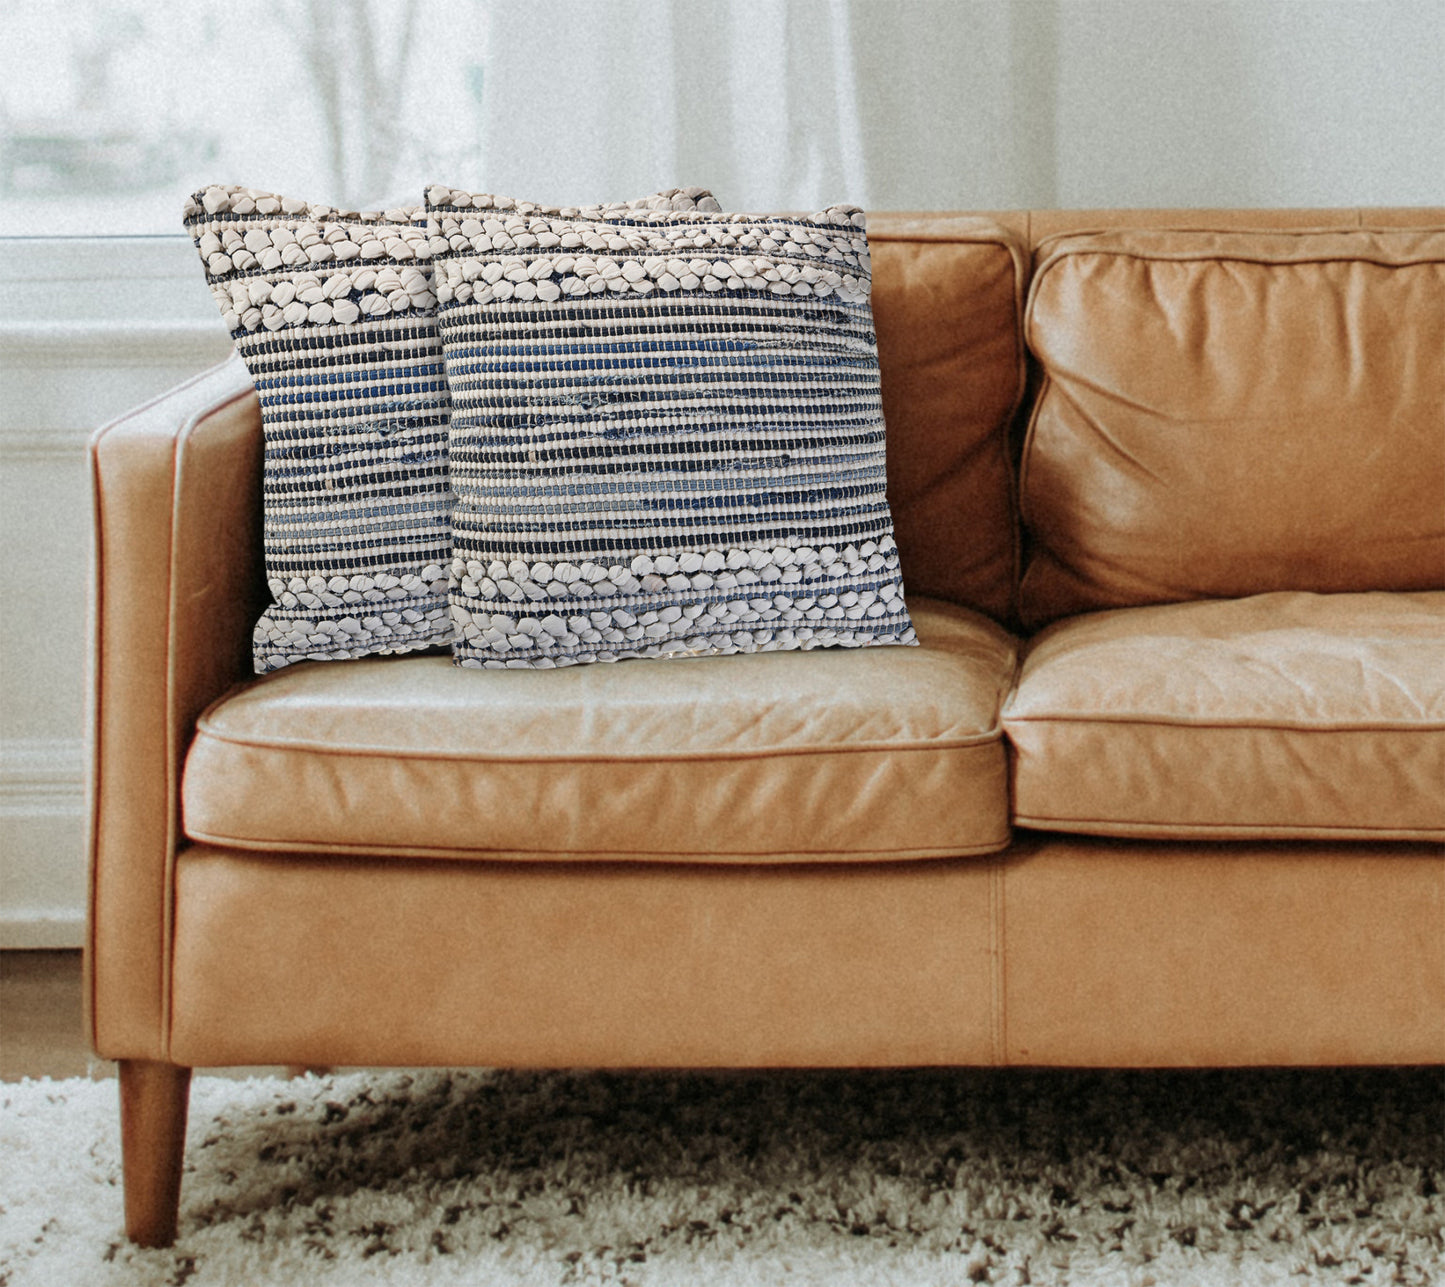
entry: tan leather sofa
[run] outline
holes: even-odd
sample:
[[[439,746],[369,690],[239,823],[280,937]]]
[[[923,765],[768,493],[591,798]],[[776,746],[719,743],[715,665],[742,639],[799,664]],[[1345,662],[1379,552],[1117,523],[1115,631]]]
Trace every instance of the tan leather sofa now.
[[[258,532],[261,420],[243,368],[221,366],[100,431],[92,444],[95,520],[90,1018],[96,1051],[120,1062],[128,1231],[142,1243],[174,1236],[189,1069],[232,1064],[578,1066],[1005,1065],[1172,1066],[1436,1062],[1445,1054],[1445,210],[876,214],[870,221],[893,513],[921,646],[476,674],[433,655],[294,666],[259,680],[250,673],[250,631],[264,596]]]

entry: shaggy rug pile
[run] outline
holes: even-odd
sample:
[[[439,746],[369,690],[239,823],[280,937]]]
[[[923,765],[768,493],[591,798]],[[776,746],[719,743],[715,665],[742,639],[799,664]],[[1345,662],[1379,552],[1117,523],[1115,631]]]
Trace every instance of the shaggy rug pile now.
[[[196,1079],[178,1241],[169,1251],[138,1251],[123,1240],[115,1082],[26,1082],[0,1086],[0,1287],[310,1284],[633,1284],[639,1287],[709,1284],[1089,1285],[1440,1284],[1445,1266],[1445,1075],[1439,1068],[1152,1073],[947,1070],[731,1073],[383,1072],[291,1081]]]

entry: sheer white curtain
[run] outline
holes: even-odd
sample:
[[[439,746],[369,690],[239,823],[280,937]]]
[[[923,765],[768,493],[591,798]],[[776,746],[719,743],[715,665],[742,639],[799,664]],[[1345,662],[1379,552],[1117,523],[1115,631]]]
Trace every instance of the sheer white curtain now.
[[[711,185],[733,207],[800,209],[843,200],[878,209],[998,208],[1037,205],[1331,205],[1431,203],[1445,197],[1445,6],[1438,0],[730,0],[259,0],[171,5],[164,0],[10,0],[0,8],[0,43],[11,55],[0,89],[0,222],[7,233],[175,233],[181,198],[199,183],[238,182],[341,205],[415,201],[428,181],[565,202],[623,198],[675,183]]]
[[[711,185],[727,206],[750,210],[811,209],[841,201],[877,208],[973,208],[1050,203],[1054,192],[1056,0],[596,0],[586,5],[570,0],[495,0],[487,6],[487,58],[481,109],[480,174],[489,191],[535,194],[558,201],[623,198],[675,183]]]
[[[782,0],[478,0],[473,21],[427,55],[438,76],[468,38],[483,46],[473,155],[458,160],[460,184],[563,201],[629,197],[668,184],[708,184],[730,205],[746,209],[804,209],[843,200],[878,209],[976,209],[1039,206],[1267,206],[1432,204],[1445,201],[1445,3],[1429,0]]]
[[[543,0],[525,5],[495,3],[488,10],[488,59],[484,82],[481,174],[461,177],[495,190],[563,202],[634,197],[661,186],[696,184],[714,187],[728,208],[809,209],[840,200],[865,205],[869,198],[854,44],[856,17],[847,0],[735,0],[724,4],[686,0],[607,0],[582,6],[570,0]]]

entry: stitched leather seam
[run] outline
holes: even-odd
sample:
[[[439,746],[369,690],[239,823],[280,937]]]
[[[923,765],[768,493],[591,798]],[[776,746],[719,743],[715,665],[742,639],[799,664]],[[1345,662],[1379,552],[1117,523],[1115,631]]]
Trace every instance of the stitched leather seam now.
[[[990,915],[991,1033],[993,1062],[995,1066],[1004,1066],[1007,1062],[1006,1021],[1006,985],[1005,860],[1000,858],[991,863],[990,879]]]
[[[1403,721],[1388,721],[1328,724],[1286,720],[1269,721],[1257,720],[1207,720],[1182,717],[1151,717],[1131,715],[1126,713],[1063,713],[1040,715],[1006,715],[1003,722],[1005,729],[1015,724],[1044,723],[1075,724],[1081,726],[1098,725],[1131,725],[1143,727],[1171,727],[1231,731],[1271,731],[1321,733],[1384,732],[1433,733],[1445,731],[1445,722],[1407,723]]]
[[[771,748],[754,751],[699,751],[627,756],[526,755],[502,756],[491,754],[460,755],[452,751],[340,746],[335,743],[250,739],[220,732],[198,724],[198,734],[214,741],[256,750],[282,753],[299,752],[328,757],[442,761],[466,764],[506,766],[516,764],[599,765],[760,760],[801,756],[825,756],[929,753],[985,748],[1002,741],[1003,727],[970,738],[924,743],[872,743],[855,746],[822,745],[793,748]]]
[[[201,843],[260,852],[313,854],[362,855],[377,857],[440,858],[489,862],[614,862],[679,863],[688,866],[729,865],[752,863],[775,865],[837,863],[846,867],[872,861],[977,857],[1000,852],[1011,844],[1011,834],[974,844],[887,849],[872,847],[856,850],[723,851],[703,854],[688,851],[540,850],[492,850],[414,846],[298,841],[291,839],[224,836],[204,831],[192,831],[188,838]]]
[[[1084,244],[1073,246],[1058,244],[1048,247],[1044,262],[1037,266],[1034,277],[1035,294],[1044,275],[1067,259],[1088,256],[1155,262],[1214,263],[1235,262],[1267,267],[1297,266],[1336,263],[1365,263],[1386,268],[1408,268],[1442,263],[1442,253],[1437,250],[1419,250],[1391,258],[1385,249],[1374,253],[1350,253],[1342,248],[1338,253],[1323,253],[1297,258],[1285,252],[1234,250],[1224,247],[1164,251],[1135,246]],[[1114,229],[1056,234],[1047,241],[1158,234],[1166,236],[1315,238],[1331,236],[1351,241],[1360,233],[1429,239],[1437,237],[1445,228],[1428,224],[1393,228],[1335,227],[1295,229],[1228,229],[1168,228]]]
[[[1348,826],[1330,824],[1169,822],[1127,821],[1118,819],[1053,817],[1034,814],[1015,814],[1012,821],[1016,826],[1047,830],[1089,827],[1098,828],[1100,834],[1124,836],[1141,834],[1184,837],[1200,831],[1229,832],[1244,838],[1261,838],[1273,835],[1324,838],[1353,836],[1427,840],[1445,836],[1445,826],[1416,828]]]
[[[871,242],[973,245],[996,247],[1012,251],[1016,241],[1009,230],[1000,225],[989,227],[946,229],[931,231],[924,227],[909,228],[905,227],[894,230],[867,230],[867,239]]]
[[[1180,209],[1142,209],[1115,211],[1114,215],[1127,214],[1132,221],[1084,224],[1050,233],[1035,240],[1032,231],[1032,210],[1029,214],[1029,236],[1036,253],[1047,257],[1055,244],[1076,238],[1092,238],[1127,233],[1146,232],[1197,235],[1292,236],[1348,233],[1354,231],[1389,232],[1435,230],[1435,222],[1392,225],[1365,225],[1364,212],[1375,213],[1380,207],[1339,207],[1335,208],[1298,208],[1288,213],[1301,217],[1324,217],[1333,214],[1341,220],[1304,226],[1260,225],[1252,227],[1213,223],[1203,218],[1190,218],[1191,211]],[[1140,216],[1156,216],[1160,214],[1173,216],[1169,222],[1140,221]],[[1049,211],[1053,213],[1089,215],[1097,212],[1091,210],[1076,211]],[[1436,207],[1413,208],[1414,213],[1437,214]],[[1231,213],[1227,209],[1212,213]]]
[[[1439,266],[1445,259],[1441,252],[1420,251],[1417,256],[1406,256],[1396,259],[1364,254],[1322,254],[1296,258],[1284,256],[1269,258],[1259,254],[1223,250],[1211,252],[1201,251],[1158,252],[1119,249],[1095,246],[1052,250],[1049,261],[1042,266],[1040,274],[1045,273],[1068,259],[1087,257],[1126,259],[1155,263],[1240,263],[1265,268],[1307,266],[1331,264],[1364,264],[1389,269],[1402,269]],[[1437,230],[1421,228],[1422,235],[1432,235]],[[1339,235],[1349,235],[1354,230],[1347,230]]]

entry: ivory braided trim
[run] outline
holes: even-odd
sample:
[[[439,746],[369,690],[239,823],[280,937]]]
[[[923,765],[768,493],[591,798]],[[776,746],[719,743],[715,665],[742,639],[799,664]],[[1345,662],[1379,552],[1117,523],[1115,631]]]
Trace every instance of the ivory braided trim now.
[[[477,208],[490,197],[433,188],[427,193],[438,303],[553,300],[608,292],[644,295],[653,292],[736,290],[837,298],[858,304],[869,300],[871,281],[864,212],[853,206],[836,206],[804,219],[691,211],[598,209],[585,223],[543,211],[509,216]]]
[[[540,668],[636,657],[660,657],[910,642],[915,638],[903,600],[895,542],[888,537],[847,546],[708,549],[633,558],[629,563],[604,566],[595,563],[453,560],[452,616],[461,645],[487,655],[461,657],[461,665]],[[654,596],[668,592],[688,596],[692,602],[658,602]],[[559,599],[574,601],[550,612]]]
[[[198,249],[218,307],[232,335],[304,326],[349,325],[364,317],[396,315],[429,316],[435,307],[431,260],[451,247],[421,205],[381,211],[349,211],[234,185],[212,185],[191,195],[183,206],[183,219]],[[483,209],[512,221],[553,218],[603,221],[715,210],[718,202],[705,188],[669,189],[634,202],[577,207],[546,207],[502,196],[478,195],[468,209]]]

